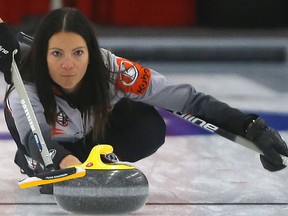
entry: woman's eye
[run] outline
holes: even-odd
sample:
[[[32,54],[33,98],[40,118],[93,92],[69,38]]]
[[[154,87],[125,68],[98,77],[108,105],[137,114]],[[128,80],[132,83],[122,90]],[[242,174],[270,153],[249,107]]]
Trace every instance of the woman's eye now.
[[[53,50],[52,55],[57,57],[61,55],[61,52],[59,51],[54,51]]]
[[[83,50],[77,50],[73,53],[75,53],[75,55],[80,56],[83,54]]]

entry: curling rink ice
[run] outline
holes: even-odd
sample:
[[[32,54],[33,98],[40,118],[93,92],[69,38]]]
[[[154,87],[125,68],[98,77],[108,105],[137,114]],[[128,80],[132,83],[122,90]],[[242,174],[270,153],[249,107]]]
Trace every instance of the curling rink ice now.
[[[288,216],[288,168],[275,173],[271,173],[262,168],[258,154],[221,137],[200,132],[193,133],[194,127],[188,125],[184,130],[179,129],[179,122],[175,123],[172,118],[166,118],[168,132],[165,144],[153,155],[134,164],[147,176],[150,186],[150,191],[147,205],[130,215],[167,215],[216,216]],[[193,84],[198,90],[210,94],[223,101],[246,112],[253,112],[262,114],[272,126],[280,130],[281,135],[288,141],[287,125],[288,107],[288,63],[257,63],[253,62],[215,63],[208,62],[196,63],[164,63],[142,62],[142,64],[154,68],[163,73],[173,82],[188,82]],[[4,121],[3,112],[3,105],[1,101],[0,130],[0,215],[73,215],[57,206],[52,195],[40,195],[38,188],[26,189],[20,189],[17,185],[18,180],[24,177],[13,162],[16,146],[9,137]],[[1,87],[0,91],[2,99],[5,89],[4,77],[0,76]]]

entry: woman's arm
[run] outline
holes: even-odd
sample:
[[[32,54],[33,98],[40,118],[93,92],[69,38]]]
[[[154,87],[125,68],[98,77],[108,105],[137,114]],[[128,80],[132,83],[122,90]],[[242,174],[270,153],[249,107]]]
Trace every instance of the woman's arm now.
[[[247,138],[255,143],[265,156],[261,156],[261,161],[264,167],[271,171],[275,171],[285,168],[279,153],[288,156],[288,149],[286,144],[277,131],[267,126],[266,122],[255,114],[246,114],[235,108],[231,107],[227,104],[218,100],[211,96],[197,91],[191,84],[170,84],[163,75],[151,69],[142,66],[132,61],[111,54],[112,71],[119,71],[113,74],[116,85],[115,90],[116,94],[128,97],[133,100],[140,101],[158,107],[175,111],[181,111],[185,113],[189,113],[213,124],[235,134],[237,134]]]

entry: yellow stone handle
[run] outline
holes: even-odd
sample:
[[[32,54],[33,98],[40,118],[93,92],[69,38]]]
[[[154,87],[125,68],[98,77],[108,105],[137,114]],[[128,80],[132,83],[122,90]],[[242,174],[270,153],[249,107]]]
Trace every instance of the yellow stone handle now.
[[[88,170],[92,169],[97,170],[116,170],[131,169],[135,169],[135,167],[129,165],[117,163],[110,163],[106,164],[102,162],[101,158],[101,154],[108,154],[113,152],[113,147],[110,145],[104,144],[100,144],[102,145],[96,145],[91,151],[86,161],[82,164],[78,165],[74,165],[74,167],[80,167],[85,169]]]

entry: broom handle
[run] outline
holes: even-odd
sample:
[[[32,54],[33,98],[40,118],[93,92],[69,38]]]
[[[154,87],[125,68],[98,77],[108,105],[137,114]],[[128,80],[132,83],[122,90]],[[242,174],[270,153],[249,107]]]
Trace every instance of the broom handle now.
[[[217,126],[197,117],[190,114],[186,114],[181,112],[171,111],[172,110],[163,109],[193,124],[206,130],[219,135],[223,137],[239,144],[254,151],[259,152],[257,153],[263,154],[263,153],[254,143],[247,139],[239,135],[234,134],[224,129]],[[287,166],[288,164],[288,157],[284,156],[285,155],[280,155],[282,159],[282,163]]]
[[[13,55],[12,68],[12,80],[17,91],[19,95],[21,102],[23,108],[30,127],[31,129],[37,146],[44,162],[45,167],[48,169],[53,169],[54,165],[48,150],[44,139],[39,125],[27,93],[17,65],[15,61],[14,56],[17,52],[17,50],[14,50]]]

